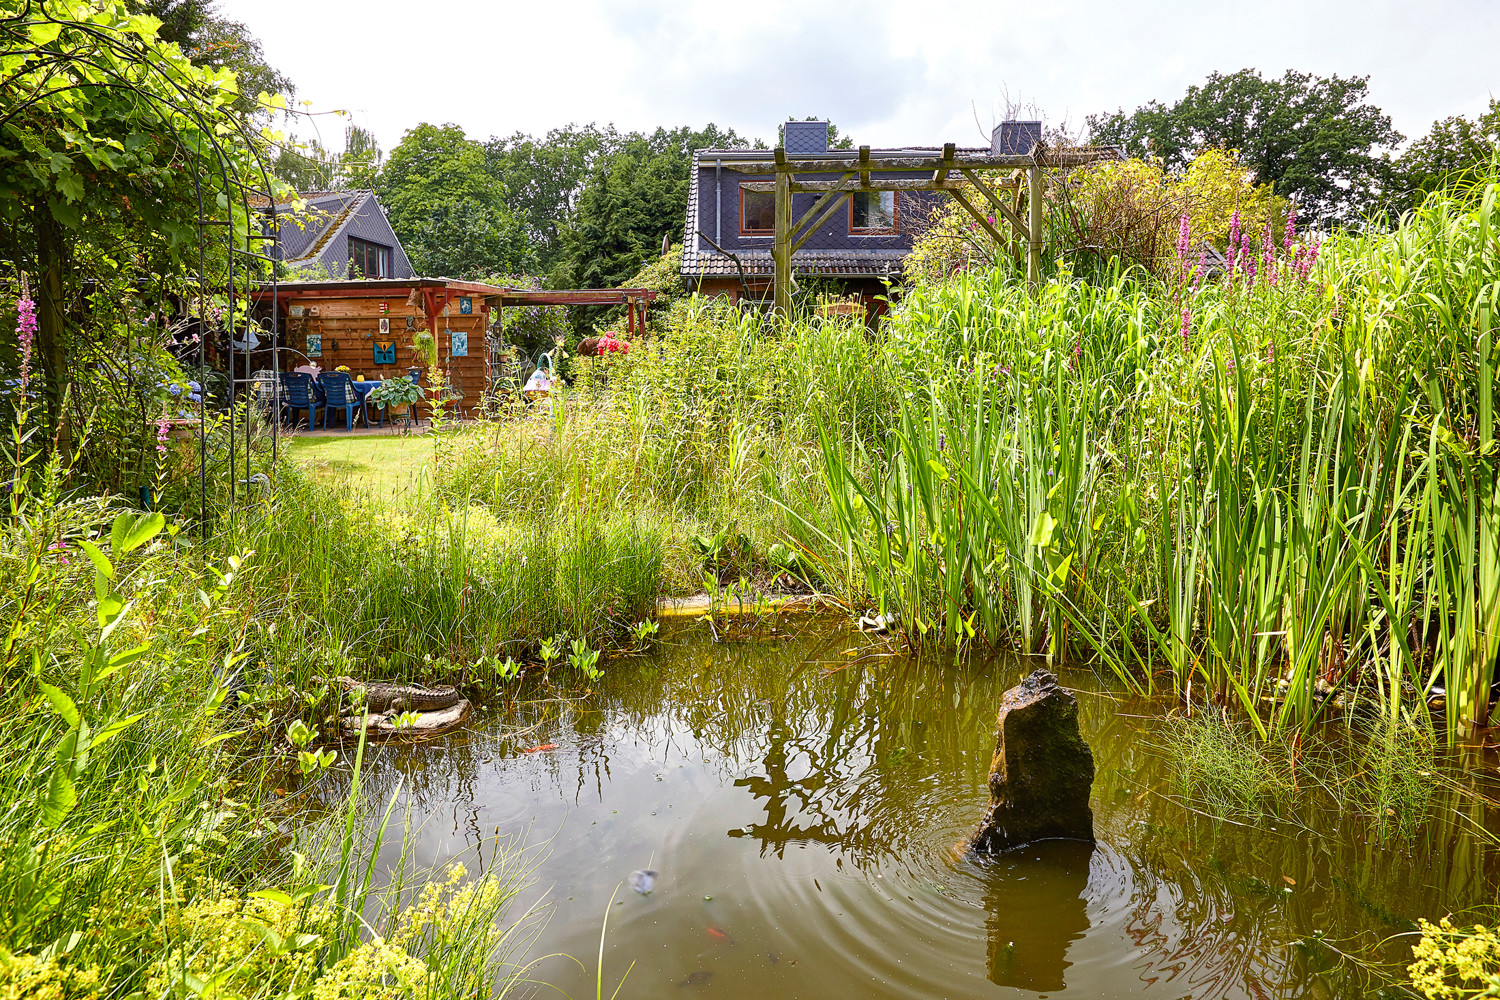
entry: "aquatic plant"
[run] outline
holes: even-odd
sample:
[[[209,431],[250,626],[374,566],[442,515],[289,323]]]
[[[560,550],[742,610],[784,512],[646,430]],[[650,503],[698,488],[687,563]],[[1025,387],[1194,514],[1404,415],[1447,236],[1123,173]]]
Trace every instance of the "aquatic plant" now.
[[[1494,184],[1466,196],[1431,200],[1392,233],[1339,237],[1317,249],[1244,236],[1239,260],[1260,263],[1205,286],[1160,285],[1124,272],[1091,283],[1051,283],[1033,297],[998,271],[915,288],[888,321],[886,363],[904,390],[895,425],[869,443],[827,426],[819,439],[827,509],[781,499],[819,561],[819,575],[852,605],[868,600],[899,611],[912,643],[978,641],[1061,657],[1087,655],[1136,689],[1184,691],[1194,678],[1238,705],[1261,734],[1307,727],[1329,709],[1333,690],[1356,689],[1391,720],[1425,716],[1428,693],[1445,690],[1447,739],[1456,740],[1488,720],[1491,675],[1500,645],[1500,482],[1494,424],[1497,363],[1489,289],[1500,272],[1493,246],[1497,190]],[[1183,309],[1191,311],[1191,337],[1182,339]]]

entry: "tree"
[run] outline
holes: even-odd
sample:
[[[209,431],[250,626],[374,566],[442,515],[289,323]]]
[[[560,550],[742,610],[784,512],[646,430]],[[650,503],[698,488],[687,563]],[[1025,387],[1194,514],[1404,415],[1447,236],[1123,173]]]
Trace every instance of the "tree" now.
[[[576,216],[564,235],[564,251],[551,273],[553,284],[583,287],[615,287],[638,270],[647,259],[660,253],[664,236],[680,234],[684,222],[692,156],[697,149],[742,147],[749,144],[731,129],[722,129],[711,123],[698,131],[685,127],[670,130],[659,128],[653,134],[631,133],[606,156],[597,159],[577,203]]]
[[[331,152],[315,139],[301,140],[295,136],[290,136],[280,144],[274,167],[276,174],[296,190],[303,192],[340,189],[374,189],[381,162],[381,151],[371,132],[351,124],[345,131],[345,147],[342,153]]]
[[[1229,74],[1212,73],[1203,86],[1191,86],[1184,97],[1170,107],[1154,100],[1132,112],[1088,116],[1092,142],[1121,145],[1130,156],[1159,156],[1171,170],[1182,169],[1199,149],[1210,148],[1235,150],[1258,183],[1273,183],[1277,194],[1295,200],[1304,218],[1325,226],[1351,221],[1370,209],[1389,180],[1388,160],[1378,152],[1403,139],[1386,115],[1366,101],[1369,77],[1319,77],[1289,69],[1280,80],[1266,80],[1254,69]]]
[[[44,6],[22,0],[0,0],[0,219],[0,258],[12,269],[35,275],[38,327],[35,347],[45,381],[46,419],[55,424],[61,420],[61,402],[71,379],[73,317],[84,312],[84,289],[91,282],[150,279],[180,285],[200,274],[209,288],[222,289],[230,282],[228,247],[261,249],[251,238],[252,214],[248,188],[264,186],[255,153],[262,140],[236,107],[241,95],[232,72],[195,65],[177,47],[158,38],[156,18],[130,12],[120,0],[51,0]],[[239,267],[234,280],[246,281],[245,267]],[[200,211],[210,225],[199,228]]]
[[[390,155],[374,186],[417,272],[459,278],[473,278],[490,273],[524,270],[525,232],[505,204],[505,187],[487,168],[485,146],[467,138],[460,126],[423,123],[408,131]]]
[[[262,106],[256,98],[262,93],[283,95],[290,100],[296,90],[287,76],[269,65],[260,42],[243,23],[218,17],[214,0],[127,0],[125,5],[130,13],[147,15],[158,20],[157,37],[161,42],[176,43],[195,65],[217,70],[226,69],[236,74],[240,96],[235,105],[244,113],[266,121],[274,109]]]
[[[1444,188],[1469,184],[1486,175],[1500,152],[1500,100],[1491,98],[1487,109],[1474,122],[1460,115],[1435,122],[1427,135],[1414,141],[1396,162],[1393,207],[1399,210],[1414,207],[1428,194]]]
[[[488,170],[505,185],[508,205],[523,226],[538,270],[547,271],[556,263],[563,249],[563,234],[576,210],[577,202],[596,163],[611,152],[622,139],[612,125],[602,129],[592,124],[551,129],[541,140],[519,132],[505,139],[491,138],[485,147]]]

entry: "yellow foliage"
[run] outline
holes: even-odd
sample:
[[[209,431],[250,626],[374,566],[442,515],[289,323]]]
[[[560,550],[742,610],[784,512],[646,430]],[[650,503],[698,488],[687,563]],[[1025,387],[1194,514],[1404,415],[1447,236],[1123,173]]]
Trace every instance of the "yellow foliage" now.
[[[325,906],[312,906],[304,918],[301,907],[267,899],[242,897],[232,893],[201,899],[168,914],[161,927],[161,955],[148,976],[147,993],[156,997],[179,991],[186,977],[215,984],[214,995],[222,1000],[247,1000],[254,997],[285,994],[308,985],[317,972],[319,941],[295,948],[279,948],[299,934],[321,935],[333,926],[332,912]]]
[[[96,1000],[101,987],[100,971],[94,968],[76,969],[60,965],[57,958],[42,959],[27,955],[13,955],[0,948],[0,1000]]]
[[[1470,929],[1455,927],[1447,917],[1435,925],[1425,920],[1419,921],[1422,937],[1413,950],[1414,962],[1407,968],[1413,987],[1429,1000],[1467,1000],[1471,998],[1500,996],[1500,935],[1493,929],[1476,924]]]
[[[1270,184],[1255,185],[1233,151],[1208,149],[1198,152],[1184,173],[1168,173],[1160,162],[1135,159],[1100,163],[1079,171],[1071,199],[1085,212],[1111,202],[1118,202],[1122,191],[1139,211],[1152,214],[1158,222],[1156,253],[1163,259],[1173,256],[1183,213],[1190,218],[1190,243],[1195,247],[1206,241],[1222,252],[1226,251],[1234,212],[1239,210],[1242,231],[1251,234],[1257,245],[1268,221],[1279,244],[1288,208],[1288,202],[1275,194]]]

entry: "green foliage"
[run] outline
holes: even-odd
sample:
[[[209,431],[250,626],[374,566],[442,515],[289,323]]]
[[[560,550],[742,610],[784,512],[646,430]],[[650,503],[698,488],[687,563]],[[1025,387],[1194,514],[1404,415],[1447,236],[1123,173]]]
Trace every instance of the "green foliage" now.
[[[1454,116],[1435,122],[1427,135],[1413,141],[1395,162],[1395,209],[1406,209],[1416,206],[1426,195],[1448,188],[1460,188],[1480,182],[1494,171],[1496,158],[1500,151],[1500,100],[1491,98],[1487,109],[1472,121],[1463,116]]]
[[[80,350],[91,338],[76,323],[87,314],[86,289],[97,280],[116,287],[140,281],[159,300],[200,271],[209,289],[229,286],[227,245],[251,246],[252,215],[246,185],[264,186],[255,154],[264,141],[242,114],[244,93],[231,70],[196,66],[175,46],[157,38],[155,18],[129,12],[124,3],[55,0],[41,17],[39,4],[0,3],[0,46],[7,83],[0,95],[0,219],[0,259],[34,276],[39,324],[35,348],[43,380],[42,413],[49,429],[61,423],[63,401],[76,374]],[[206,259],[199,259],[199,204],[214,223]],[[249,276],[241,265],[234,279],[243,283]],[[0,334],[9,346],[13,333]]]
[[[403,375],[383,380],[380,385],[370,392],[370,401],[379,406],[408,405],[418,403],[424,398],[425,390],[414,382],[410,376]]]
[[[564,250],[552,276],[554,286],[616,288],[653,256],[659,256],[664,237],[680,234],[686,203],[692,153],[700,148],[733,148],[747,144],[735,133],[710,124],[700,131],[685,127],[669,130],[661,128],[650,134],[634,133],[614,141],[606,154],[596,156],[578,197],[577,209],[563,238]]]
[[[915,289],[885,324],[891,379],[907,387],[892,434],[870,441],[824,429],[821,459],[834,521],[822,509],[799,518],[807,531],[824,533],[833,553],[812,546],[822,574],[853,606],[870,600],[899,613],[912,642],[964,643],[978,638],[1056,657],[1090,655],[1143,691],[1167,677],[1176,692],[1196,681],[1239,707],[1262,734],[1305,727],[1330,710],[1328,691],[1351,687],[1390,720],[1427,713],[1425,693],[1436,683],[1448,689],[1447,738],[1452,742],[1488,718],[1492,667],[1500,642],[1500,493],[1494,420],[1497,358],[1488,290],[1495,278],[1496,186],[1476,200],[1431,199],[1393,235],[1337,239],[1311,271],[1305,245],[1260,255],[1254,281],[1244,271],[1201,287],[1182,277],[1161,285],[1124,275],[1099,283],[1052,282],[1033,298],[1003,270]]]
[[[576,211],[578,199],[596,164],[621,140],[613,125],[602,129],[592,124],[551,129],[540,139],[518,132],[506,139],[492,138],[485,147],[488,170],[506,187],[508,205],[525,227],[531,257],[539,273],[547,273],[554,267],[563,250],[563,236]]]
[[[467,138],[460,126],[422,124],[408,131],[391,152],[377,179],[376,189],[392,225],[418,274],[471,279],[490,273],[523,269],[527,264],[522,226],[505,205],[505,187],[487,168],[484,145]]]
[[[274,782],[310,781],[343,763],[302,718],[271,727],[231,710],[236,701],[259,706],[256,682],[233,701],[224,683],[241,670],[266,670],[245,660],[245,636],[303,631],[298,612],[276,596],[283,582],[259,575],[246,554],[207,563],[160,515],[114,510],[95,498],[66,501],[21,487],[0,530],[0,702],[11,723],[0,732],[0,751],[16,770],[0,793],[0,996],[212,995],[262,1000],[291,996],[472,996],[500,992],[525,971],[512,964],[526,941],[502,912],[524,886],[530,864],[514,845],[486,852],[486,873],[472,880],[460,865],[432,874],[398,864],[386,889],[370,880],[388,819],[359,823],[362,745],[351,751],[353,787],[331,821],[292,813],[265,790]],[[263,832],[285,826],[297,829],[296,852]],[[285,731],[295,753],[287,754],[276,737]]]
[[[1387,164],[1378,153],[1401,140],[1387,115],[1367,102],[1368,77],[1320,77],[1290,69],[1279,79],[1265,79],[1253,68],[1229,74],[1211,73],[1204,84],[1191,86],[1183,97],[1170,106],[1153,101],[1128,114],[1122,111],[1087,117],[1092,142],[1121,145],[1130,156],[1162,158],[1169,169],[1182,169],[1201,148],[1234,150],[1261,184],[1272,184],[1277,195],[1296,201],[1302,214],[1323,227],[1355,222],[1373,207],[1386,182]]]
[[[1290,788],[1288,758],[1279,745],[1262,742],[1252,726],[1232,723],[1216,710],[1206,709],[1190,717],[1172,716],[1162,731],[1162,751],[1172,767],[1180,792],[1208,806],[1217,816],[1258,817],[1283,805]]]
[[[174,43],[197,65],[212,69],[227,69],[235,74],[241,96],[238,107],[244,114],[265,116],[267,109],[254,99],[259,93],[282,94],[291,99],[296,91],[288,77],[267,64],[261,43],[242,23],[228,20],[217,14],[215,0],[125,0],[129,13],[148,15],[158,20],[157,36],[164,42]]]

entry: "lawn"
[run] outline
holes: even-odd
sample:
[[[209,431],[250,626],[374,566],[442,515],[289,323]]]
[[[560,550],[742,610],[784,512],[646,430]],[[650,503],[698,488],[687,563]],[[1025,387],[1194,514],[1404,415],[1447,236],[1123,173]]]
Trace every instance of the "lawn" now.
[[[285,440],[283,446],[290,457],[308,465],[317,477],[341,479],[351,484],[386,492],[397,492],[411,485],[424,466],[430,468],[433,457],[431,441],[424,436],[372,435],[341,437],[336,436],[296,437]]]

